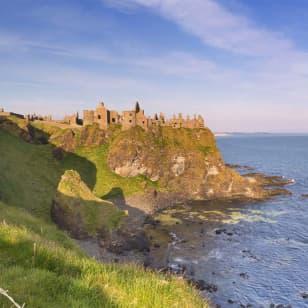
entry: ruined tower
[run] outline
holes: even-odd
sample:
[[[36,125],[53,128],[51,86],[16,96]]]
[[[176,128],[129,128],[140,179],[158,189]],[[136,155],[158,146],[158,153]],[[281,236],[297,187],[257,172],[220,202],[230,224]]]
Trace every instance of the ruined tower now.
[[[108,123],[110,123],[109,116],[109,112],[105,107],[103,102],[101,102],[97,107],[94,113],[94,122],[98,124],[101,129],[107,129],[108,127]]]
[[[142,127],[145,129],[149,128],[148,127],[148,119],[145,115],[143,110],[141,109],[138,100],[135,104],[135,106],[134,110],[124,111],[123,110],[122,117],[122,130],[126,130],[137,125]]]

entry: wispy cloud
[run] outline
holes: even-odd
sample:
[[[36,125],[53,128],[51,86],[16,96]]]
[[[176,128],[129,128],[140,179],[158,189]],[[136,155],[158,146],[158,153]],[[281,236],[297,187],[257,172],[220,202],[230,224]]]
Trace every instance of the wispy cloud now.
[[[58,41],[56,45],[51,42],[39,40],[34,40],[26,38],[21,38],[15,39],[14,35],[6,34],[5,47],[16,48],[16,53],[35,53],[48,54],[61,57],[72,58],[92,61],[103,64],[118,65],[126,66],[134,69],[135,71],[174,76],[185,78],[215,78],[216,74],[221,70],[214,62],[204,57],[198,57],[190,53],[178,51],[171,51],[160,56],[150,55],[138,55],[133,54],[124,56],[114,53],[107,49],[93,46],[84,47],[79,45],[73,46]],[[1,49],[1,35],[0,37],[0,51]]]
[[[152,69],[165,67],[164,73],[175,72],[185,74],[184,66],[189,74],[199,75],[199,81],[206,80],[211,80],[210,87],[203,91],[202,95],[205,99],[210,99],[230,112],[230,105],[234,109],[242,109],[243,116],[235,116],[236,122],[245,115],[247,126],[249,121],[260,124],[262,116],[267,123],[272,123],[271,118],[286,120],[283,116],[283,110],[292,117],[292,105],[303,106],[308,100],[308,92],[307,88],[308,78],[308,54],[305,50],[301,50],[290,38],[285,36],[283,32],[276,32],[257,23],[238,12],[230,11],[217,0],[101,0],[119,9],[127,6],[131,10],[148,10],[176,24],[186,32],[198,38],[206,45],[225,51],[230,57],[230,63],[235,54],[241,57],[238,67],[233,67],[225,63],[215,62],[192,55],[188,57],[184,56],[182,60],[176,61],[176,57],[165,60],[172,64],[170,68],[162,59],[154,59],[145,65]],[[293,118],[302,118],[293,106]],[[213,114],[218,110],[223,115],[223,109],[218,108]],[[282,125],[287,125],[287,122],[281,122]],[[226,117],[230,116],[227,112]],[[175,63],[179,65],[178,69]]]
[[[133,9],[143,8],[150,10],[175,23],[184,30],[199,38],[204,44],[238,54],[243,54],[248,65],[243,65],[244,60],[239,67],[231,69],[225,64],[217,63],[191,55],[168,58],[147,60],[148,68],[164,68],[161,72],[171,72],[185,73],[185,67],[187,72],[199,74],[199,79],[208,78],[220,80],[222,86],[236,80],[241,87],[252,88],[265,91],[269,88],[286,91],[286,93],[297,92],[298,96],[308,93],[304,85],[307,81],[308,73],[308,53],[297,48],[293,42],[282,33],[275,32],[258,25],[246,17],[227,10],[219,1],[209,0],[102,0],[119,8],[127,6]]]
[[[238,15],[230,12],[217,1],[211,0],[102,0],[117,8],[129,7],[131,8],[142,7],[153,10],[165,18],[174,22],[186,31],[198,37],[205,43],[212,46],[225,49],[234,52],[249,55],[258,56],[271,55],[294,49],[293,43],[289,40],[281,33],[277,33],[258,26],[250,20],[244,16]]]
[[[298,119],[299,123],[304,123],[302,116],[308,109],[305,105],[308,100],[308,54],[282,33],[275,32],[257,24],[237,10],[230,11],[218,1],[210,0],[101,0],[113,7],[134,15],[123,16],[115,13],[115,18],[102,23],[105,7],[101,6],[103,13],[89,10],[85,13],[77,7],[61,6],[39,6],[33,11],[27,13],[38,24],[42,25],[42,30],[30,32],[24,31],[8,32],[0,31],[0,52],[6,56],[0,58],[0,86],[1,101],[11,103],[13,107],[23,106],[23,111],[48,110],[52,113],[60,114],[95,105],[97,100],[103,99],[115,109],[127,108],[127,103],[140,98],[148,114],[161,110],[171,115],[175,110],[192,113],[199,112],[204,113],[210,126],[216,129],[233,129],[259,127],[266,129],[279,125],[287,127],[285,115],[293,115],[294,120],[287,122],[293,127]],[[134,18],[138,18],[145,9],[177,25],[180,29],[198,38],[206,47],[190,48],[187,35],[183,35],[183,49],[177,38],[167,51],[148,37],[143,37],[143,31],[136,33],[136,28],[128,29],[129,37],[117,30]],[[223,60],[212,53],[222,49]],[[110,31],[111,35],[96,37],[106,31]],[[180,35],[177,30],[171,34]],[[305,112],[301,112],[299,108],[304,108]]]

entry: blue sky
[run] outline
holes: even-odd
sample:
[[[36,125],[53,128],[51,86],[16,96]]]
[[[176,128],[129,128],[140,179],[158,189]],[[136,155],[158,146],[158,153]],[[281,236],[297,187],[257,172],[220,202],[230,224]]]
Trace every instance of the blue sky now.
[[[284,132],[308,132],[308,20],[305,15],[308,9],[308,1],[303,0],[78,0],[12,0],[0,2],[0,107],[17,112],[51,114],[55,117],[93,107],[101,100],[112,109],[120,110],[129,109],[138,99],[148,115],[161,111],[170,116],[175,112],[203,114],[208,126],[216,131],[261,131]]]

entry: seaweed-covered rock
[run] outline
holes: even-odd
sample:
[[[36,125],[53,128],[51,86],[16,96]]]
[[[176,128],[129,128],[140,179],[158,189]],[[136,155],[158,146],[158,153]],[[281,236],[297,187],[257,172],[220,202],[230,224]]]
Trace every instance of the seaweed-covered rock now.
[[[112,202],[104,201],[96,197],[81,179],[77,171],[71,170],[67,170],[62,177],[52,202],[51,213],[52,218],[61,228],[66,230],[74,237],[79,239],[106,235],[110,231],[118,227],[124,215],[124,212],[118,209]]]

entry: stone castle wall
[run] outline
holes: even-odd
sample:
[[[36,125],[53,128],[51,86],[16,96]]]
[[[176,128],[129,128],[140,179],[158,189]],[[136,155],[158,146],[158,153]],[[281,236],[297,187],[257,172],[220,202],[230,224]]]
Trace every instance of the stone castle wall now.
[[[77,125],[78,123],[78,114],[74,114],[72,115],[66,115],[64,118],[63,122],[66,124],[73,125]]]
[[[105,107],[104,103],[100,103],[95,110],[83,110],[83,125],[89,125],[97,123],[101,129],[106,129],[112,124],[121,124],[123,130],[129,129],[135,126],[139,126],[145,129],[147,129],[153,126],[167,126],[175,128],[202,128],[205,126],[203,117],[200,115],[196,115],[191,119],[188,115],[185,119],[181,113],[177,116],[174,115],[172,119],[167,120],[162,112],[158,117],[157,113],[153,118],[146,116],[144,110],[141,109],[139,104],[137,101],[133,110],[129,110],[123,111],[121,115],[115,110],[109,110]]]
[[[100,103],[95,110],[83,110],[83,121],[79,119],[78,113],[71,115],[66,115],[61,122],[70,125],[78,125],[83,124],[84,126],[91,125],[95,123],[98,124],[101,129],[106,129],[113,124],[121,124],[123,130],[126,130],[136,126],[140,126],[146,130],[151,127],[160,126],[166,126],[176,128],[201,128],[205,127],[204,120],[201,115],[194,115],[193,119],[188,116],[185,119],[182,114],[175,115],[170,119],[166,119],[163,113],[157,114],[154,117],[146,116],[144,110],[140,108],[139,102],[136,102],[134,109],[123,111],[121,115],[116,110],[109,110],[105,107],[104,103]],[[52,117],[50,115],[46,116],[31,114],[25,116],[10,112],[5,112],[3,108],[0,108],[0,116],[8,116],[13,115],[21,118],[25,118],[31,121],[39,120],[42,121],[52,121]]]
[[[88,126],[86,125],[90,125],[94,123],[94,111],[92,110],[84,110],[83,113],[83,125]]]

